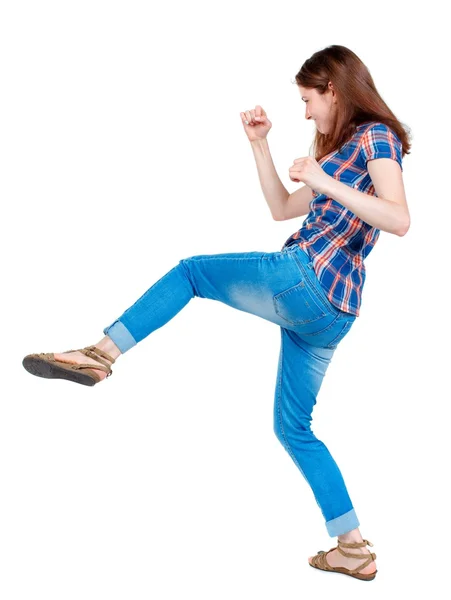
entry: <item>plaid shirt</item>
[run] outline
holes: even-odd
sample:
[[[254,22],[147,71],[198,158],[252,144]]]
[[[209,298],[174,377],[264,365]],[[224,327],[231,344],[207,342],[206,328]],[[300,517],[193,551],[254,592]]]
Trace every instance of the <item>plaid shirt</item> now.
[[[364,260],[371,251],[380,235],[380,230],[371,226],[341,204],[328,196],[313,191],[313,198],[310,204],[310,211],[299,229],[286,240],[283,247],[296,243],[309,254],[315,272],[331,303],[342,311],[359,316],[362,290],[366,275]],[[383,123],[377,122],[368,122],[358,126],[352,138],[343,145],[340,150],[331,152],[318,161],[320,165],[327,174],[347,185],[364,193],[377,196],[367,169],[367,161],[383,157],[391,158],[399,163],[402,171],[402,144],[395,132]]]

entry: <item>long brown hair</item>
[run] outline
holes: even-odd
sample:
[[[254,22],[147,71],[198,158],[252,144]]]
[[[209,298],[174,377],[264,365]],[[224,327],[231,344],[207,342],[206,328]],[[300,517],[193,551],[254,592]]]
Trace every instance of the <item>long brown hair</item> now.
[[[341,45],[331,45],[316,52],[308,59],[304,63],[295,78],[295,83],[303,87],[316,89],[321,95],[327,91],[329,80],[333,84],[337,98],[337,115],[330,134],[322,134],[317,129],[314,141],[315,157],[317,161],[329,153],[341,148],[354,134],[358,125],[368,122],[376,121],[385,124],[395,132],[402,143],[402,156],[410,154],[411,142],[410,128],[406,128],[395,116],[381,97],[366,66],[353,51]]]

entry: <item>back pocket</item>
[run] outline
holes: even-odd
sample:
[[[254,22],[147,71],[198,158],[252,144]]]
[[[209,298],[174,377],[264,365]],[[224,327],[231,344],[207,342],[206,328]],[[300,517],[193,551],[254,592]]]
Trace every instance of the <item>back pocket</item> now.
[[[277,294],[273,297],[273,301],[276,313],[289,324],[296,325],[311,323],[324,317],[328,314],[325,310],[320,301],[310,289],[305,281],[301,281],[300,283]]]

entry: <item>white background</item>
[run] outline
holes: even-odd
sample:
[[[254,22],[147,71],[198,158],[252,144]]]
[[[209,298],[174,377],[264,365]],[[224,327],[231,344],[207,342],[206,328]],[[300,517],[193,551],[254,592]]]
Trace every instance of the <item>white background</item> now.
[[[0,19],[1,89],[2,311],[0,449],[0,597],[5,600],[141,599],[294,599],[306,596],[345,598],[364,592],[367,599],[404,590],[425,592],[449,586],[444,558],[450,534],[448,483],[450,341],[448,280],[449,160],[449,38],[441,3],[413,4],[314,3],[286,2],[184,3],[21,0],[2,4]],[[412,129],[412,150],[402,163],[412,226],[404,238],[383,232],[366,262],[367,276],[360,316],[333,357],[313,414],[312,430],[326,443],[344,475],[365,538],[373,542],[379,574],[371,584],[309,568],[307,557],[334,546],[309,486],[273,433],[273,406],[280,338],[278,326],[216,302],[195,297],[181,312],[118,360],[112,377],[93,388],[30,376],[20,363],[31,352],[61,352],[99,342],[105,328],[182,258],[198,254],[250,251],[277,251],[305,218],[273,222],[261,190],[253,155],[239,113],[262,104],[274,126],[267,137],[276,169],[290,193],[299,187],[287,174],[295,158],[308,155],[314,132],[293,79],[304,61],[330,43],[348,46],[366,63],[380,93],[400,121]]]

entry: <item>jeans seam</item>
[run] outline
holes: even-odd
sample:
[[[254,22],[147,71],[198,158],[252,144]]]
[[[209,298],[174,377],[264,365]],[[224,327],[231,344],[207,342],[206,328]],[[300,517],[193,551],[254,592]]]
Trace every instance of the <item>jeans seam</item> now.
[[[283,374],[283,362],[284,350],[283,329],[281,326],[281,340],[280,363],[280,375],[278,384],[277,403],[277,413],[279,421],[279,425],[281,433],[285,443],[285,447],[287,451],[302,474],[306,481],[308,481],[306,476],[295,456],[291,447],[286,437],[283,425],[283,420],[281,414],[281,402]]]
[[[255,260],[270,259],[270,256],[264,256],[242,257],[235,257],[231,256],[223,257],[218,257],[218,255],[195,255],[180,260],[196,260],[194,259],[203,260],[211,259],[218,260],[244,260],[246,261],[251,260]],[[270,253],[265,253],[268,254]]]
[[[337,345],[335,343],[337,339],[341,340],[353,324],[353,321],[345,321],[344,325],[343,326],[340,331],[335,337],[328,345],[327,347],[331,349]]]
[[[332,322],[324,328],[318,331],[314,332],[306,333],[302,333],[303,336],[314,336],[322,334],[326,332],[334,326],[340,318],[341,318],[339,314],[337,315],[336,315]]]

